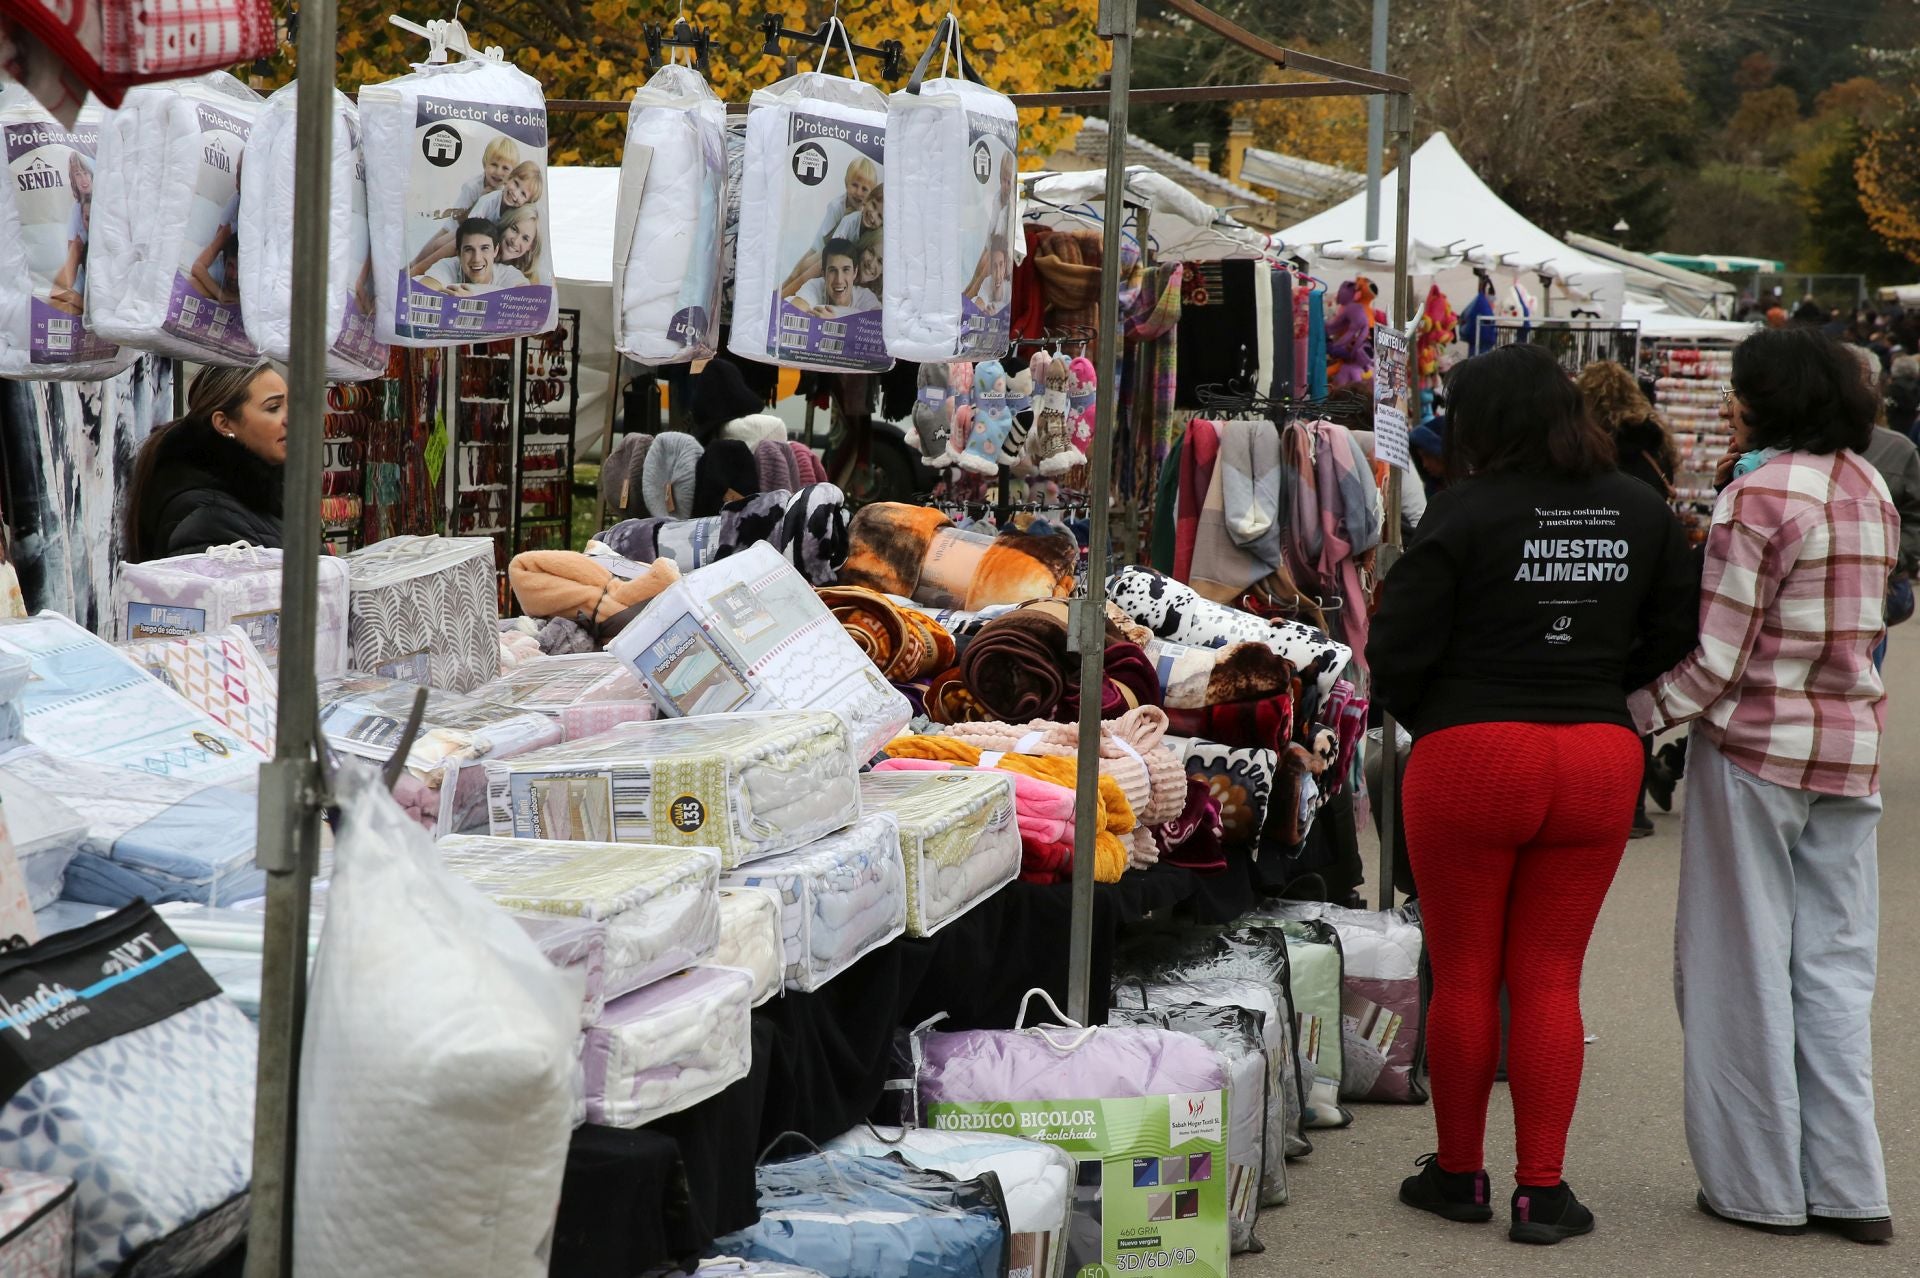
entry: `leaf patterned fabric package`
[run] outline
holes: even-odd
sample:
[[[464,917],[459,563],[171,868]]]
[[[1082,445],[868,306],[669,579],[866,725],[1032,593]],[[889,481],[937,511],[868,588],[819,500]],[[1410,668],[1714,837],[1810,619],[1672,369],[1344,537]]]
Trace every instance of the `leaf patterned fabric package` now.
[[[499,675],[498,591],[493,542],[487,538],[445,538],[434,536],[402,536],[368,546],[345,557],[350,573],[349,663],[354,671],[465,693]]]

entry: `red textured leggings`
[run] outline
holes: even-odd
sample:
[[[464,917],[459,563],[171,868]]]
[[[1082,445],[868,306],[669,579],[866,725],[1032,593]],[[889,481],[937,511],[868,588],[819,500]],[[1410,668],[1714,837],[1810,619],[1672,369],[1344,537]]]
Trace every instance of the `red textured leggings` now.
[[[1404,785],[1404,821],[1434,975],[1427,1036],[1440,1168],[1454,1173],[1483,1169],[1486,1113],[1500,1049],[1499,991],[1505,981],[1510,1007],[1507,1066],[1517,1134],[1516,1182],[1526,1186],[1559,1184],[1583,1067],[1584,1033],[1580,1005],[1580,974],[1595,921],[1623,854],[1642,777],[1641,741],[1627,728],[1613,725],[1499,722],[1452,727],[1421,737],[1411,753]]]

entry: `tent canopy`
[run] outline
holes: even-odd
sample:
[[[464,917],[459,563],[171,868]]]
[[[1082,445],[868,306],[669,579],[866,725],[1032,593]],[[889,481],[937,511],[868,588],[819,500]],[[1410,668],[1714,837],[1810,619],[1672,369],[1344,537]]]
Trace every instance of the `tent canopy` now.
[[[575,439],[578,448],[598,450],[604,427],[612,365],[612,277],[616,212],[620,171],[618,167],[550,166],[547,172],[547,210],[553,224],[547,230],[561,307],[579,310],[580,357]]]
[[[1693,272],[1715,274],[1743,274],[1747,273],[1778,274],[1785,271],[1785,263],[1777,260],[1734,255],[1684,254],[1657,252],[1649,256],[1665,264]]]
[[[1190,261],[1261,257],[1265,238],[1157,171],[1139,165],[1126,168],[1125,185],[1128,201],[1148,210],[1148,236],[1160,260]],[[1105,217],[1106,169],[1069,172],[1034,171],[1020,174],[1025,219],[1059,229],[1097,226]]]

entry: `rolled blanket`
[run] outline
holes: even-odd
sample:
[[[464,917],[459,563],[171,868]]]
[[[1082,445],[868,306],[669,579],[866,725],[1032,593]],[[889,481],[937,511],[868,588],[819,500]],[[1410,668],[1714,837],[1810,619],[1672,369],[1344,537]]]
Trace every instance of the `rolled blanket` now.
[[[1292,665],[1265,643],[1241,642],[1218,648],[1205,648],[1154,639],[1143,645],[1146,658],[1153,664],[1162,694],[1161,703],[1169,708],[1196,710],[1223,703],[1252,700],[1287,692],[1295,674]]]
[[[1177,818],[1151,831],[1159,847],[1159,858],[1205,876],[1224,872],[1227,865],[1223,849],[1223,826],[1219,804],[1204,781],[1194,778],[1189,781],[1186,806]]]
[[[959,668],[955,666],[932,677],[922,697],[925,713],[932,722],[944,725],[950,725],[993,719],[993,714],[982,705],[966,687]]]
[[[1328,637],[1325,633],[1295,621],[1265,618],[1203,597],[1189,586],[1146,568],[1128,567],[1108,578],[1108,596],[1115,604],[1162,639],[1193,646],[1220,647],[1241,641],[1262,642],[1289,661],[1302,680],[1311,680],[1323,698],[1353,655],[1353,649]]]
[[[863,586],[886,594],[911,596],[917,586],[929,546],[935,534],[952,526],[950,519],[936,509],[899,503],[874,503],[864,507],[853,516],[849,534],[850,546],[841,577],[843,584]]]
[[[623,557],[647,561],[664,556],[686,573],[765,541],[781,551],[812,585],[828,585],[836,581],[847,554],[847,514],[844,493],[832,484],[812,484],[796,492],[772,491],[725,504],[717,515],[698,520],[653,518],[627,520],[601,532],[593,539]]]
[[[1124,640],[1107,644],[1103,658],[1102,702],[1099,716],[1103,719],[1112,719],[1144,705],[1157,706],[1162,702],[1162,694],[1153,664],[1138,645]],[[1081,707],[1078,680],[1068,683],[1058,709],[1063,718],[1077,720]]]
[[[1011,721],[1051,717],[1061,704],[1070,675],[1067,628],[1063,622],[1044,610],[1022,608],[989,622],[969,643],[959,668],[964,685],[978,703],[996,716]]]
[[[1201,710],[1175,710],[1168,713],[1174,730],[1181,735],[1201,737],[1230,747],[1261,749],[1283,754],[1293,736],[1294,700],[1290,695],[1281,694],[1259,700],[1211,706]]]
[[[956,658],[953,637],[927,614],[898,607],[887,596],[859,587],[820,587],[817,592],[854,641],[890,681],[910,682],[952,666]]]
[[[1101,724],[1100,769],[1103,777],[1112,777],[1121,787],[1141,824],[1156,825],[1175,818],[1185,807],[1188,777],[1182,757],[1163,744],[1169,724],[1167,713],[1150,705]],[[1073,760],[1078,757],[1078,724],[1037,720],[1017,724],[1001,722],[954,724],[947,735],[974,748]]]
[[[621,579],[586,555],[570,551],[528,551],[514,556],[508,567],[508,581],[524,613],[539,618],[565,617],[578,620],[590,630],[633,606],[649,601],[681,576],[673,561],[657,558],[645,575],[629,580]]]
[[[975,609],[991,604],[1064,596],[1072,591],[1079,558],[1078,543],[1065,531],[1034,532],[1004,531],[994,536],[956,529],[943,514],[930,508],[897,503],[875,503],[862,508],[851,521],[849,554],[840,581],[940,607]]]

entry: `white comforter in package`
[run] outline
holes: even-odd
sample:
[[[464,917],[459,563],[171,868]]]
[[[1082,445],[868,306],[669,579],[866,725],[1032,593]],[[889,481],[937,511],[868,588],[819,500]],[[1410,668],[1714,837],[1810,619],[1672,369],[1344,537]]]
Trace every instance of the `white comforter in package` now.
[[[762,543],[691,572],[659,595],[612,643],[608,650],[633,667],[664,715],[698,717],[724,712],[831,710],[844,721],[859,762],[868,761],[904,729],[911,716],[910,702],[887,681],[826,608],[809,582],[774,548]]]
[[[262,100],[229,74],[220,71],[195,79],[132,88],[102,126],[88,259],[87,322],[97,335],[120,344],[201,363],[244,365],[258,358],[244,327],[238,262],[241,240],[250,235],[289,236],[289,226],[249,226],[239,213],[244,149]]]
[[[886,169],[891,176],[885,224],[884,329],[887,348],[894,357],[924,362],[997,359],[1006,353],[1010,338],[1018,131],[1017,113],[1007,96],[962,78],[938,78],[892,94],[887,102]]]
[[[700,965],[609,1003],[597,1024],[587,1032],[585,1044],[586,1110],[590,1122],[621,1128],[638,1127],[712,1097],[748,1074],[751,1060],[751,1010],[753,978],[745,970]]]
[[[730,350],[746,358],[821,371],[885,371],[893,361],[886,348],[881,316],[886,98],[876,87],[838,76],[807,71],[756,91],[751,97],[744,155]]]
[[[0,809],[26,882],[30,904],[35,911],[47,909],[61,896],[68,864],[82,848],[87,834],[87,823],[75,808],[36,784],[0,766]]]
[[[908,936],[927,937],[1016,878],[1022,861],[1021,842],[1015,814],[1012,776],[988,772],[954,771],[939,773],[905,772],[866,773],[860,777],[861,800],[865,810],[890,813],[898,820],[906,877],[908,905],[906,929]]]
[[[276,668],[280,643],[283,551],[239,543],[194,554],[116,566],[111,599],[115,641],[122,642],[216,632],[237,625],[271,668]],[[320,679],[340,677],[347,670],[349,585],[347,564],[337,557],[319,557],[315,638],[315,670]]]
[[[490,538],[447,538],[435,536],[400,536],[368,546],[345,557],[350,577],[349,630],[350,663],[353,670],[464,693],[499,675],[498,594],[494,544]]]
[[[710,358],[716,351],[720,318],[721,250],[726,198],[725,109],[695,68],[670,64],[659,69],[635,95],[630,107],[620,186],[620,225],[616,229],[616,245],[625,248],[624,259],[614,262],[616,349],[643,363],[660,365]]]
[[[297,85],[290,83],[267,98],[247,142],[245,156],[248,179],[240,191],[243,226],[278,229],[278,233],[242,236],[239,257],[240,285],[247,302],[244,314],[247,335],[262,354],[285,362],[291,348]],[[329,192],[326,290],[327,377],[335,381],[357,381],[385,374],[388,351],[375,335],[372,269],[367,219],[367,196],[358,107],[336,89]]]
[[[418,348],[547,333],[557,322],[557,292],[550,254],[554,229],[546,188],[548,137],[544,92],[536,81],[507,63],[480,59],[439,65],[416,65],[411,73],[379,85],[363,86],[358,99],[368,186],[376,195],[368,207],[376,299],[376,332],[381,341]]]
[[[907,914],[906,880],[897,818],[886,812],[873,812],[843,830],[797,849],[724,874],[725,884],[766,889],[780,902],[785,987],[803,992],[818,989],[862,957],[904,933]]]
[[[490,832],[499,837],[717,848],[727,869],[795,848],[850,824],[861,814],[857,771],[841,721],[830,713],[815,711],[711,716],[624,724],[598,737],[537,750],[510,760],[488,760]]]
[[[719,941],[718,855],[707,849],[502,839],[485,836],[449,836],[438,841],[444,867],[508,910],[590,918],[607,924],[604,976],[605,996],[611,1000],[710,957]]]
[[[96,150],[104,111],[90,99],[68,130],[21,85],[0,83],[0,141],[4,141],[7,181],[0,193],[0,375],[12,379],[102,380],[122,372],[137,355],[89,332],[84,317]]]
[[[780,900],[770,892],[753,888],[727,888],[720,891],[720,938],[712,963],[746,971],[753,977],[752,1006],[758,1006],[782,991],[785,969]]]

